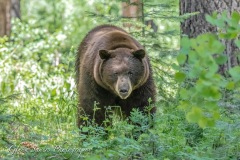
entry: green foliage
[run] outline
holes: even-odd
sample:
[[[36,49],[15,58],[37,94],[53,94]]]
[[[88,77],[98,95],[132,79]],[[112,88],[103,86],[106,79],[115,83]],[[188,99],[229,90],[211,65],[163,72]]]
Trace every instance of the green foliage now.
[[[70,51],[70,57],[63,59],[60,65],[58,65],[59,59],[63,53],[60,52],[61,47],[66,37],[63,33],[59,32],[52,34],[43,29],[33,28],[16,20],[13,24],[12,33],[13,40],[9,40],[10,42],[5,41],[5,42],[1,44],[1,51],[0,58],[2,59],[2,63],[0,64],[1,74],[0,82],[1,90],[2,94],[8,95],[14,92],[24,92],[29,93],[37,97],[48,97],[48,99],[54,98],[54,96],[58,95],[65,89],[69,90],[69,89],[74,87],[74,80],[70,77],[66,78],[61,74],[64,72],[69,72],[65,76],[69,76],[70,67],[69,62],[74,60],[74,53]],[[68,93],[65,91],[65,96],[74,94],[72,91]]]
[[[57,135],[62,131],[63,127],[66,128],[70,125],[64,122],[74,121],[76,101],[75,94],[73,89],[75,85],[74,82],[71,64],[69,62],[73,61],[75,54],[73,50],[69,52],[70,57],[65,57],[58,66],[58,57],[62,56],[61,50],[66,36],[61,32],[50,33],[45,29],[35,28],[28,24],[16,20],[13,21],[12,34],[10,38],[0,38],[1,43],[0,48],[0,107],[1,126],[0,131],[0,155],[8,155],[9,159],[15,159],[24,153],[25,158],[37,155],[38,152],[31,153],[29,148],[23,148],[15,153],[10,148],[17,150],[18,146],[22,146],[22,142],[30,147],[40,140],[47,141],[51,144],[56,144]],[[39,158],[43,157],[47,154],[41,154]],[[39,143],[40,146],[44,148],[46,146]],[[52,137],[56,137],[53,141]]]
[[[181,53],[176,57],[179,64],[183,66],[188,58],[189,64],[185,69],[173,64],[179,47],[178,1],[172,0],[164,0],[160,2],[158,0],[144,1],[145,20],[154,19],[160,30],[155,34],[151,28],[133,20],[125,19],[120,19],[120,1],[101,0],[97,1],[73,0],[66,1],[62,0],[40,1],[22,0],[22,21],[14,20],[11,37],[0,37],[0,159],[166,159],[239,159],[240,139],[239,126],[240,120],[239,115],[239,67],[232,68],[229,72],[230,77],[226,79],[217,73],[218,65],[225,62],[226,58],[222,53],[223,47],[219,41],[220,36],[228,38],[236,37],[236,32],[239,28],[236,22],[239,18],[238,14],[234,13],[232,20],[225,18],[228,24],[220,22],[223,18],[212,17],[212,22],[223,26],[221,34],[215,35],[203,35],[195,39],[183,38]],[[92,123],[78,130],[75,123],[77,101],[74,80],[74,64],[77,45],[88,30],[95,25],[108,22],[122,26],[122,22],[129,22],[145,28],[145,35],[141,35],[143,30],[135,29],[128,30],[144,44],[149,52],[154,71],[154,75],[158,90],[158,94],[156,106],[159,110],[153,118],[149,113],[145,114],[137,110],[133,110],[129,119],[122,119],[122,111],[113,112],[113,107],[107,107],[108,113],[107,123],[111,122],[113,124],[107,127],[97,126],[93,120],[85,119]],[[200,128],[197,124],[186,121],[186,112],[188,121],[199,123],[200,126],[214,125],[214,127]],[[182,85],[177,86],[174,78]],[[178,103],[183,110],[177,110]],[[236,44],[239,48],[239,40],[235,40]],[[80,130],[89,134],[79,134]],[[230,24],[232,29],[227,28]],[[88,15],[93,13],[94,17]],[[180,95],[181,103],[178,96]]]
[[[229,70],[229,74],[230,74],[234,81],[234,82],[238,83],[236,82],[240,82],[240,67],[239,66],[235,66],[237,67],[232,68]]]
[[[86,0],[67,0],[69,1],[61,0],[53,0],[49,1],[45,0],[36,1],[28,0],[22,0],[21,3],[21,13],[22,11],[21,20],[24,22],[31,24],[32,27],[43,28],[51,33],[61,32],[67,37],[62,45],[64,46],[63,51],[68,50],[73,46],[74,47],[78,46],[81,40],[85,35],[88,30],[98,24],[96,22],[94,19],[90,19],[85,12],[91,9],[98,10],[98,8],[92,7],[90,1]]]
[[[184,70],[181,70],[175,74],[175,79],[180,82],[185,82],[181,89],[180,88],[179,94],[181,99],[179,107],[187,112],[186,118],[190,122],[198,123],[200,127],[204,128],[208,126],[215,126],[215,122],[220,118],[219,105],[220,100],[224,99],[223,94],[224,89],[239,91],[240,74],[240,70],[239,66],[234,67],[229,70],[230,78],[225,78],[218,73],[218,66],[225,63],[228,59],[227,60],[227,55],[223,54],[225,47],[221,42],[221,38],[233,39],[237,39],[240,30],[239,26],[240,14],[234,11],[231,18],[227,18],[226,13],[223,13],[221,17],[217,18],[217,13],[215,13],[211,16],[206,16],[207,20],[212,24],[219,28],[219,34],[213,34],[207,33],[200,35],[195,39],[191,39],[184,37],[181,42],[182,48],[177,58],[179,65],[184,65],[187,58],[187,67],[179,67]]]

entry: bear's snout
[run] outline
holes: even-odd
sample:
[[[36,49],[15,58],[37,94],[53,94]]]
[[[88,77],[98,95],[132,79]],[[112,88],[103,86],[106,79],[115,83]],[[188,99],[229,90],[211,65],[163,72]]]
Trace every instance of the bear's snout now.
[[[129,92],[129,86],[127,85],[122,86],[124,87],[119,88],[119,96],[123,99],[127,98],[128,97],[130,93]]]
[[[115,89],[117,93],[117,94],[121,99],[125,99],[128,98],[132,91],[132,88],[130,80],[127,76],[126,78],[124,77],[120,78],[118,78],[118,79]]]

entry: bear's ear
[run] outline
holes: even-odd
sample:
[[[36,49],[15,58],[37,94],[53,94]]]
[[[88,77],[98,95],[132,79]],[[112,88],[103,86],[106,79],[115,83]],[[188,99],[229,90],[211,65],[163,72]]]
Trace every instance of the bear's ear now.
[[[108,50],[99,50],[99,55],[101,58],[102,59],[106,59],[110,58],[111,55]]]
[[[143,49],[139,49],[132,52],[132,53],[135,57],[139,59],[143,59],[145,56],[145,50]]]

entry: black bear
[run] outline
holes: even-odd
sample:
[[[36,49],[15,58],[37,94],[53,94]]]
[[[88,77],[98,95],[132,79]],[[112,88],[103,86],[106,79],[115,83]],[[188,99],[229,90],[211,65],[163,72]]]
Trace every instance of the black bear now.
[[[79,94],[78,119],[78,128],[83,124],[82,115],[87,115],[91,118],[95,118],[96,124],[97,122],[100,126],[105,118],[105,106],[120,106],[122,111],[128,116],[130,115],[130,111],[134,108],[139,108],[139,110],[143,111],[145,106],[149,106],[149,98],[151,98],[151,102],[155,102],[156,87],[153,80],[151,66],[147,55],[142,45],[121,28],[111,25],[101,25],[91,30],[82,41],[79,47],[76,59],[76,64],[75,68],[76,72],[76,76],[77,90]],[[94,112],[94,102],[98,103],[97,107],[101,109]],[[155,113],[155,107],[150,112]]]

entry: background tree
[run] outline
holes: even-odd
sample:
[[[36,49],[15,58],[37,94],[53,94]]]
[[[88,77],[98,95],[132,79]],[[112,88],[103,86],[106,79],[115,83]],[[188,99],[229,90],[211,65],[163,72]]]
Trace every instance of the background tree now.
[[[211,47],[206,41],[216,42],[220,32],[213,34],[204,34],[195,39],[181,38],[185,39],[180,52],[179,0],[143,0],[144,21],[153,20],[158,26],[158,31],[154,32],[150,26],[135,18],[123,18],[122,11],[122,2],[127,2],[133,5],[134,1],[126,0],[37,0],[21,0],[21,19],[12,19],[11,37],[0,37],[0,159],[28,159],[33,156],[37,159],[47,159],[51,158],[66,159],[240,159],[240,130],[240,100],[239,89],[226,99],[226,103],[218,102],[220,85],[227,85],[229,89],[234,89],[240,86],[240,67],[234,67],[229,72],[236,77],[225,78],[219,75],[214,76],[218,68],[218,63],[207,63],[212,62],[218,58],[211,56],[224,46],[221,42]],[[126,23],[133,24],[131,28],[124,28],[144,45],[149,55],[153,68],[154,77],[158,91],[157,101],[158,113],[152,122],[155,126],[150,129],[148,123],[151,117],[136,110],[132,114],[130,121],[123,121],[113,115],[109,120],[113,119],[113,125],[105,128],[94,125],[84,128],[88,135],[79,135],[79,130],[76,126],[75,121],[77,104],[74,77],[74,65],[75,57],[79,43],[89,30],[95,26],[107,23],[122,27]],[[192,75],[177,65],[176,59],[184,63],[190,47],[197,57],[192,61],[190,55],[188,65],[192,65],[191,70]],[[234,11],[235,16],[227,19],[220,16],[212,18],[212,22],[234,22],[234,26],[239,26],[240,15]],[[195,123],[198,119],[204,126],[207,120],[214,116],[217,123],[214,127],[207,127],[201,131]],[[199,69],[211,75],[195,83],[200,76]],[[195,51],[193,46],[188,47],[191,41],[201,45],[195,45],[200,52]],[[59,65],[53,64],[56,55],[59,55]],[[226,105],[232,109],[227,111],[224,107],[219,107],[215,104]],[[239,28],[233,27],[239,36]],[[219,114],[215,112],[215,108],[221,109]],[[189,112],[187,119],[194,124],[188,122],[185,117]],[[142,34],[142,27],[144,27],[145,35]],[[111,108],[107,107],[111,113]],[[180,85],[177,81],[184,84]]]
[[[20,0],[0,0],[0,36],[9,35],[10,35],[11,29],[11,18],[16,17],[16,18],[20,18]]]
[[[143,14],[143,2],[142,4],[141,0],[130,0],[128,4],[128,2],[122,2],[122,17],[124,18],[128,18],[133,20],[137,20],[139,21],[144,17]],[[133,25],[131,24],[126,22],[125,21],[124,26],[129,28]]]
[[[11,1],[7,0],[0,0],[0,36],[8,35],[10,34],[11,24],[11,17],[10,13],[11,5]]]
[[[192,16],[181,23],[181,27],[182,33],[190,37],[190,38],[194,38],[196,37],[200,34],[208,32],[217,32],[217,27],[213,26],[206,21],[205,16],[207,14],[212,14],[215,10],[218,14],[226,10],[227,16],[230,16],[233,11],[237,11],[240,12],[240,1],[238,0],[224,0],[220,1],[216,0],[180,0],[180,14],[182,15],[186,13],[198,12],[200,13],[193,16]],[[238,56],[237,55],[238,51],[239,51],[233,41],[234,40],[224,40],[222,41],[226,47],[224,53],[228,58],[227,62],[219,67],[219,71],[222,75],[223,74],[231,68],[240,64],[240,60]]]
[[[121,8],[122,10],[122,18],[126,18],[134,20],[140,21],[144,24],[151,27],[155,33],[156,31],[157,33],[158,27],[154,22],[152,19],[148,20],[145,20],[144,9],[144,2],[140,0],[131,0],[128,2],[122,2]],[[132,24],[125,22],[124,25],[124,27],[126,27],[130,28],[132,25]],[[146,28],[142,27],[142,35],[146,34],[145,33],[145,29]]]
[[[130,3],[124,2],[122,2],[122,17],[131,18],[141,18],[142,16],[142,6],[143,2],[142,4],[141,0],[130,0]]]

